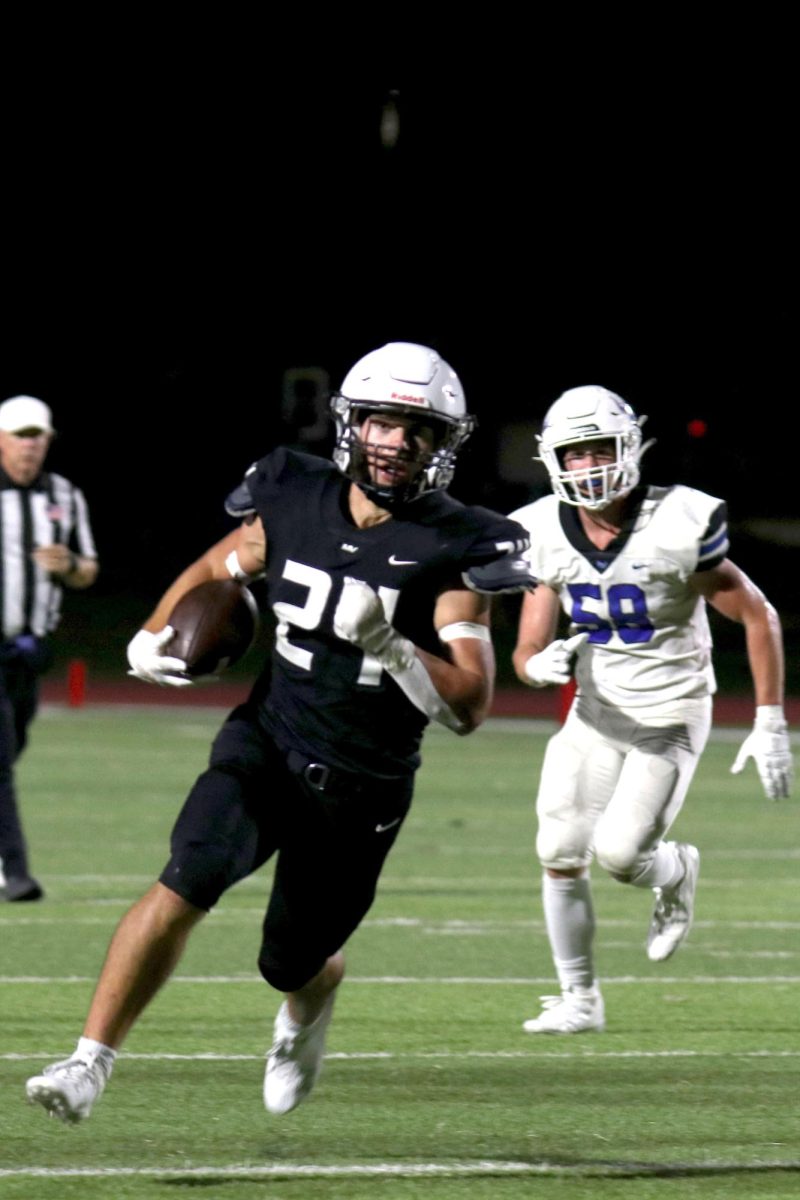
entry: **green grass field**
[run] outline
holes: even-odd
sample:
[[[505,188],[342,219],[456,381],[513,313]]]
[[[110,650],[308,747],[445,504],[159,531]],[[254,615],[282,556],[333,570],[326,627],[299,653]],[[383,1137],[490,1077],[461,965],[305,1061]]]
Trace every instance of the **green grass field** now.
[[[258,978],[255,961],[270,868],[233,889],[197,931],[175,977],[156,999],[127,1042],[109,1088],[89,1121],[74,1129],[51,1120],[24,1100],[24,1079],[73,1048],[115,922],[161,870],[173,817],[206,754],[220,715],[206,710],[88,709],[44,711],[17,772],[35,871],[48,892],[40,905],[0,905],[2,1007],[0,1189],[3,1200],[209,1197],[227,1200],[430,1197],[438,1200],[536,1198],[788,1197],[800,1195],[798,982],[800,808],[797,801],[772,804],[763,798],[752,763],[742,777],[728,774],[736,747],[729,739],[710,743],[675,833],[700,845],[702,861],[696,923],[686,946],[667,964],[650,964],[643,950],[651,896],[594,875],[598,928],[597,955],[609,1022],[605,1034],[543,1038],[523,1034],[520,1023],[538,1009],[538,996],[554,990],[533,851],[533,794],[546,732],[534,723],[490,724],[465,741],[431,730],[412,813],[386,868],[376,905],[348,947],[348,976],[339,996],[322,1077],[312,1097],[287,1117],[269,1117],[261,1102],[263,1060],[279,998]]]

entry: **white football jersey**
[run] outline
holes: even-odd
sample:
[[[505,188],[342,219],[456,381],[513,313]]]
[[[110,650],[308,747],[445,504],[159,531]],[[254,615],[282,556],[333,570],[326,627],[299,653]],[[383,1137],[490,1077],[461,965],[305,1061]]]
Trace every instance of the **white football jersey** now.
[[[677,484],[671,487],[648,486],[630,494],[630,513],[620,534],[605,551],[598,550],[585,535],[576,509],[549,495],[510,514],[531,533],[531,547],[527,554],[534,576],[557,592],[570,622],[570,634],[585,631],[590,635],[577,652],[576,679],[581,692],[621,708],[656,709],[685,697],[699,697],[717,690],[711,659],[712,644],[704,599],[687,585],[691,574],[718,565],[729,551],[725,502],[695,489]]]

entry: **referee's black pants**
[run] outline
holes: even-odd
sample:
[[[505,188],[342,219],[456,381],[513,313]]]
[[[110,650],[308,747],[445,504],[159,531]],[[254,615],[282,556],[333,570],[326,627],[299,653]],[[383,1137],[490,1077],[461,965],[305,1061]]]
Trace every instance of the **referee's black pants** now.
[[[15,653],[13,647],[5,646],[0,650],[0,859],[5,878],[29,876],[26,843],[19,814],[14,782],[14,764],[26,745],[28,728],[37,711],[39,694],[40,661],[27,654]]]

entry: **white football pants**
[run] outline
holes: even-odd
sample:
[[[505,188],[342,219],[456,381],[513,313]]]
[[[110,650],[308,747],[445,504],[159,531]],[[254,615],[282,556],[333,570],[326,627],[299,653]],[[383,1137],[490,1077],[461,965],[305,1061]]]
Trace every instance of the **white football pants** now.
[[[623,711],[578,694],[562,729],[549,740],[542,769],[537,800],[538,832],[536,850],[543,867],[561,870],[588,866],[594,857],[600,866],[622,881],[633,882],[647,868],[656,848],[679,813],[711,727],[712,697],[679,701],[655,715],[640,715],[633,710]]]

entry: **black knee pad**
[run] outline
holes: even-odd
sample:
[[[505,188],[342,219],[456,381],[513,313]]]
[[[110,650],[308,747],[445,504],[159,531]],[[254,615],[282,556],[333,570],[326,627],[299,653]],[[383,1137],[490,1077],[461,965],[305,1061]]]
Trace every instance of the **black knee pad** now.
[[[212,908],[229,885],[229,857],[224,848],[204,846],[200,848],[190,846],[182,848],[181,852],[172,855],[160,876],[160,882],[196,907],[208,910]]]
[[[264,940],[258,959],[258,968],[265,981],[277,990],[285,993],[297,991],[321,971],[329,955],[323,952],[314,954],[312,950],[299,948],[297,950],[280,947],[276,942]]]

